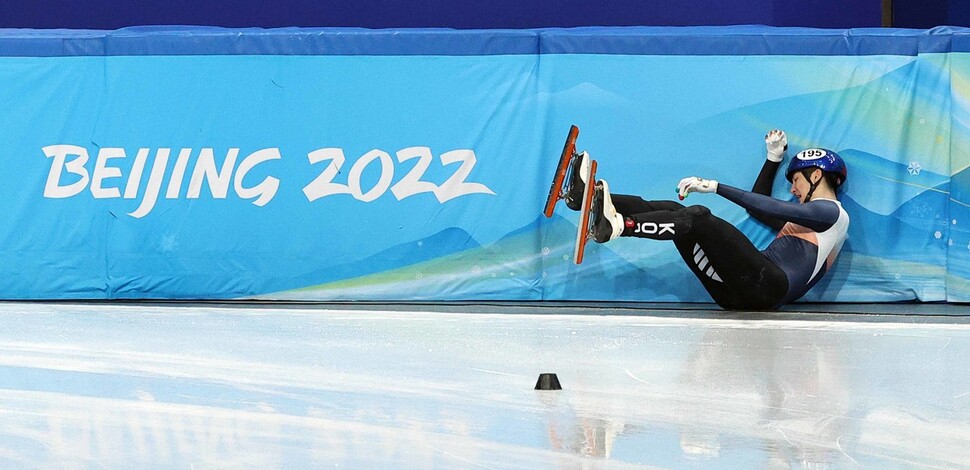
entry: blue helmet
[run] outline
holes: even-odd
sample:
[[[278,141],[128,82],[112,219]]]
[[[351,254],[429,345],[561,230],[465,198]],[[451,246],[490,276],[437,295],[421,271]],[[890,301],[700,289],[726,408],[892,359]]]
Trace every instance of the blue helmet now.
[[[847,168],[845,163],[841,157],[833,151],[822,148],[813,148],[804,150],[796,155],[790,162],[786,174],[787,181],[791,182],[794,173],[801,170],[808,168],[816,167],[827,173],[832,173],[838,175],[838,182],[836,188],[840,187],[844,183],[847,178]]]

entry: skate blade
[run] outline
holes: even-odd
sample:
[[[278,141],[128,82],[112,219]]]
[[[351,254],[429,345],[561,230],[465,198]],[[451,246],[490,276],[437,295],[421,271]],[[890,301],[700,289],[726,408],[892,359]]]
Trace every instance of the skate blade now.
[[[547,218],[551,218],[554,212],[556,203],[565,197],[564,185],[571,157],[575,154],[576,149],[575,144],[578,137],[579,128],[573,124],[570,128],[557,168],[546,202],[543,213]]]
[[[582,208],[580,216],[574,253],[574,263],[578,265],[583,262],[585,248],[592,231],[590,216],[590,210],[596,185],[595,183],[587,183],[583,198]],[[597,161],[591,160],[586,182],[594,182],[597,168]]]

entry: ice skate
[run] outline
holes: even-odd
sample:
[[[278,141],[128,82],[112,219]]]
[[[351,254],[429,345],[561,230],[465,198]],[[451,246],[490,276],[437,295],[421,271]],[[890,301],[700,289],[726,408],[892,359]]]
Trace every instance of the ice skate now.
[[[586,187],[587,182],[585,178],[589,171],[590,158],[586,151],[579,154],[574,154],[569,165],[569,171],[566,178],[565,200],[567,207],[576,211],[580,210],[582,206],[582,200]]]
[[[584,257],[585,247],[590,236],[593,235],[593,219],[591,216],[591,208],[593,203],[595,184],[591,185],[587,184],[582,196],[574,255],[574,263],[581,264]],[[579,170],[583,173],[582,181],[596,181],[597,162],[593,160],[585,167],[580,166]]]
[[[572,178],[580,168],[581,164],[574,167],[573,163],[577,158],[575,142],[578,137],[579,131],[578,127],[571,126],[559,159],[544,209],[543,214],[548,218],[552,217],[556,204],[559,200],[566,199],[569,189],[576,185],[570,184]],[[580,202],[569,203],[567,200],[567,205],[574,210],[579,210]],[[579,190],[578,196],[572,199],[576,201],[581,201],[582,195],[582,189]]]
[[[590,211],[593,239],[599,243],[604,243],[620,236],[624,229],[624,220],[622,215],[616,212],[610,194],[608,185],[605,180],[600,180],[596,185]]]

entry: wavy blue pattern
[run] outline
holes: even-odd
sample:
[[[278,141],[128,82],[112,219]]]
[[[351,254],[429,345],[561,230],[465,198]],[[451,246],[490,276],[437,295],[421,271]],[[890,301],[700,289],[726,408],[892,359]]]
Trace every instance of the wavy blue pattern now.
[[[794,150],[821,145],[839,150],[850,164],[850,179],[841,198],[852,219],[849,239],[830,275],[804,298],[815,301],[963,301],[970,263],[952,260],[960,225],[951,193],[960,198],[965,186],[963,173],[950,174],[950,134],[955,131],[966,137],[966,128],[950,126],[947,109],[939,103],[940,92],[948,89],[952,64],[948,56],[935,54],[924,57],[834,58],[690,58],[557,56],[544,62],[546,101],[553,121],[576,122],[582,129],[580,142],[601,164],[600,176],[609,180],[614,191],[638,193],[650,198],[668,198],[677,178],[696,173],[743,186],[751,183],[763,153],[760,135],[773,126],[787,129]],[[539,222],[536,227],[543,239],[542,299],[661,301],[705,301],[710,300],[668,243],[628,240],[593,246],[583,266],[568,264],[575,223],[573,214],[560,212],[553,223]],[[748,222],[742,211],[715,198],[694,201],[711,206],[721,216],[736,223],[760,245],[766,245],[772,235],[759,225]],[[353,281],[309,290],[328,299],[363,295]],[[726,97],[716,83],[695,74],[700,70],[747,85]],[[519,240],[520,260],[536,256],[527,236]],[[546,152],[554,156],[558,135],[547,129]],[[468,281],[456,267],[454,276],[440,280],[443,284]],[[698,155],[694,159],[664,158],[673,149],[679,155]],[[407,289],[389,289],[389,297],[408,295]],[[785,198],[785,181],[779,181],[776,196]],[[668,182],[658,187],[643,184],[644,179]],[[493,283],[487,278],[474,280],[476,285]],[[809,70],[823,71],[821,82]],[[513,243],[513,236],[499,243]]]
[[[669,243],[629,239],[591,246],[582,266],[570,264],[577,215],[560,206],[552,220],[539,215],[568,125],[581,127],[579,146],[592,154],[613,191],[669,200],[679,178],[696,174],[743,188],[751,185],[764,157],[763,135],[773,127],[787,130],[793,152],[818,145],[840,151],[851,172],[842,199],[852,219],[848,242],[828,277],[805,298],[826,301],[970,301],[970,58],[964,29],[844,31],[763,28],[605,29],[512,32],[358,31],[219,31],[185,38],[176,31],[133,31],[107,35],[0,31],[0,51],[27,51],[0,56],[0,101],[8,118],[0,121],[0,298],[251,298],[305,300],[588,300],[704,302],[710,300]],[[56,164],[43,148],[68,144],[89,153],[83,191],[64,197],[44,197]],[[774,235],[749,219],[741,209],[716,196],[695,195],[689,200],[738,225],[760,247]],[[188,189],[203,148],[211,149],[214,166],[228,165],[223,194],[207,183],[190,198]],[[329,162],[312,160],[315,150],[339,148],[345,160],[331,175],[338,193],[311,199],[307,191]],[[261,206],[248,190],[275,177],[279,191]],[[240,163],[267,148],[279,154],[241,174]],[[183,149],[190,149],[184,180],[178,182],[174,163]],[[150,211],[137,212],[152,184],[160,192]],[[153,173],[163,149],[172,149],[165,171]],[[788,198],[787,183],[779,175],[774,196]],[[427,149],[428,160],[403,158],[416,150]],[[435,49],[422,49],[422,37],[434,37]],[[722,50],[693,50],[716,40]],[[447,188],[476,189],[453,198]],[[424,186],[402,184],[414,174]],[[156,49],[109,49],[112,44]],[[79,178],[62,173],[64,186]]]

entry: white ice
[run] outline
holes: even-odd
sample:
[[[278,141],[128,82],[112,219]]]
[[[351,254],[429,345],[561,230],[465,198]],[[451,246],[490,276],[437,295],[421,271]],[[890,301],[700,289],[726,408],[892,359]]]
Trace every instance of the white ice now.
[[[328,466],[359,468],[653,468],[843,468],[958,467],[970,463],[970,325],[959,322],[920,323],[874,322],[850,316],[833,321],[784,318],[753,320],[673,316],[556,314],[556,308],[539,308],[533,313],[451,313],[405,309],[308,307],[0,303],[0,468],[317,468]],[[562,391],[533,391],[539,373],[557,373]]]

